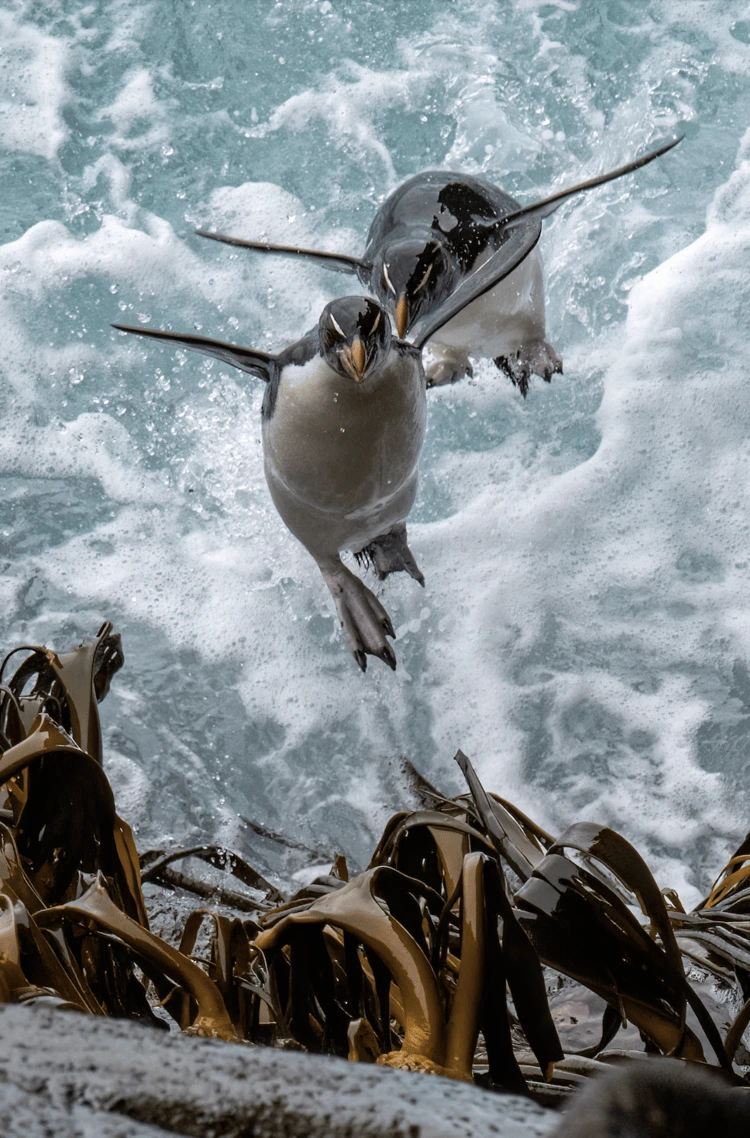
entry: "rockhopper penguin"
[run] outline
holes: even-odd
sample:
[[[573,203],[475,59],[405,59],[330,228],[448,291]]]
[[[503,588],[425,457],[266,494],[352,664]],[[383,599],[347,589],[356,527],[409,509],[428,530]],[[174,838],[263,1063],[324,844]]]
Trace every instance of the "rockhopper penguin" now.
[[[325,307],[316,328],[276,355],[198,336],[115,324],[115,329],[161,340],[213,356],[267,382],[261,415],[265,473],[272,499],[283,521],[314,558],[333,597],[345,637],[359,667],[365,672],[367,654],[377,656],[395,670],[396,656],[388,640],[396,635],[383,605],[355,574],[341,562],[340,553],[346,549],[370,561],[381,580],[391,572],[405,571],[422,585],[424,579],[407,544],[406,521],[417,492],[418,466],[426,425],[426,386],[421,349],[434,332],[494,285],[505,264],[504,256],[495,256],[463,281],[441,304],[419,315],[413,323],[409,342],[393,335],[388,311],[374,300],[357,295],[334,300]]]
[[[619,168],[566,189],[526,207],[483,178],[445,171],[426,171],[407,180],[386,199],[373,218],[363,257],[250,241],[201,230],[198,234],[213,240],[266,253],[281,253],[304,257],[335,270],[355,275],[392,314],[398,334],[402,339],[421,317],[433,312],[484,262],[499,254],[503,261],[494,287],[442,325],[428,346],[434,360],[426,374],[430,386],[451,382],[471,373],[469,356],[493,358],[525,397],[532,372],[549,382],[554,372],[562,372],[562,360],[545,338],[545,312],[541,257],[537,248],[543,221],[571,196],[629,174],[667,152],[682,139],[678,137]]]

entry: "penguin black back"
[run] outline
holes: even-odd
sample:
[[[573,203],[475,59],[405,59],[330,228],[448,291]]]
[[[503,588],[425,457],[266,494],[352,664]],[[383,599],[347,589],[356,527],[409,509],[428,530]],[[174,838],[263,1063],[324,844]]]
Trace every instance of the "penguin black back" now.
[[[384,242],[390,245],[406,237],[421,233],[424,238],[439,241],[465,274],[490,240],[495,248],[510,236],[511,230],[497,229],[497,221],[519,210],[521,206],[515,199],[485,179],[455,172],[434,170],[420,173],[407,180],[390,195],[377,212],[368,233],[365,260],[373,262]],[[535,244],[541,234],[541,221],[535,220],[528,233],[529,249]]]

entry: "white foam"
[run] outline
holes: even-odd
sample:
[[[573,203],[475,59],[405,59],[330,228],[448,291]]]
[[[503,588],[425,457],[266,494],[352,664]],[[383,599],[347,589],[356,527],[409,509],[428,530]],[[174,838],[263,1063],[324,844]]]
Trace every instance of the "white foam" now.
[[[150,73],[145,67],[136,67],[128,71],[123,78],[123,85],[114,102],[97,112],[97,121],[111,119],[118,136],[112,141],[119,147],[148,149],[169,139],[173,128],[171,120],[178,105],[175,99],[161,100],[157,98]]]
[[[6,10],[0,12],[0,145],[7,150],[37,155],[51,162],[69,135],[61,114],[70,97],[65,78],[70,56],[68,39],[59,35],[50,35]]]
[[[384,108],[399,107],[406,110],[417,96],[414,74],[404,70],[378,71],[363,66],[351,60],[344,60],[343,75],[331,75],[317,91],[310,90],[292,96],[274,110],[267,123],[251,129],[248,134],[260,138],[283,128],[295,132],[305,131],[315,119],[322,120],[338,147],[356,159],[371,153],[379,159],[387,182],[392,185],[397,177],[390,152],[379,136],[375,120]]]

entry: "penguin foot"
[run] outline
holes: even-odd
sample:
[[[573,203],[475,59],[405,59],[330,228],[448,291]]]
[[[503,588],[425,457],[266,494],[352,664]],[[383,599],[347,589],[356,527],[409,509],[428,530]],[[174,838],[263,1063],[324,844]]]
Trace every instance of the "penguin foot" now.
[[[518,387],[523,397],[527,395],[531,373],[536,374],[549,383],[553,374],[562,374],[563,370],[562,360],[551,345],[545,341],[532,341],[524,344],[509,356],[499,356],[494,359],[496,366],[507,374],[514,385]]]
[[[372,566],[380,580],[384,580],[390,573],[405,571],[424,588],[424,576],[419,568],[413,555],[408,546],[406,526],[402,526],[376,538],[355,556],[360,564],[364,563]]]
[[[431,364],[425,371],[426,379],[428,388],[450,384],[473,376],[473,368],[469,361],[457,364],[449,360],[444,359]]]
[[[333,567],[320,568],[333,598],[338,616],[350,649],[358,666],[365,673],[367,666],[367,655],[377,656],[395,672],[397,664],[396,656],[386,637],[395,638],[395,633],[389,615],[379,601],[363,582],[340,562]]]
[[[427,351],[427,358],[424,362],[426,381],[428,388],[454,383],[466,377],[471,378],[474,372],[467,353],[464,349],[456,348],[451,345],[430,341]]]

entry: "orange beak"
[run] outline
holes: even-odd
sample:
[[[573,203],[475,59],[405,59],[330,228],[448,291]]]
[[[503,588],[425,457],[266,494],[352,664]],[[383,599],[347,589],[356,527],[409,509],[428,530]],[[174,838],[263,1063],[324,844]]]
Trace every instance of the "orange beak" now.
[[[355,337],[352,344],[351,351],[351,359],[356,374],[354,378],[359,383],[362,379],[364,374],[366,359],[366,351],[364,341],[359,337]]]
[[[344,347],[340,354],[340,359],[343,366],[349,376],[357,383],[361,382],[364,376],[366,361],[366,349],[364,341],[358,336],[355,337],[350,348]]]
[[[397,334],[400,339],[404,338],[406,334],[408,321],[408,302],[406,296],[402,295],[399,299],[396,307],[395,316],[395,321]]]

